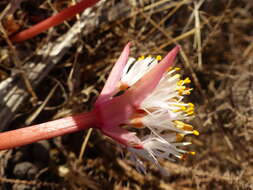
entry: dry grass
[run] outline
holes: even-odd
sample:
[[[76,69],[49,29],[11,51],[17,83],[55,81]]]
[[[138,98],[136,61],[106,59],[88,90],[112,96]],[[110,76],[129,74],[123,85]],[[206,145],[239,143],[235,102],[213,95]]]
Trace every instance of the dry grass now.
[[[196,150],[197,155],[176,163],[163,162],[164,167],[170,171],[171,175],[163,178],[154,166],[146,162],[149,172],[145,175],[137,173],[132,164],[125,159],[121,160],[121,153],[114,143],[105,139],[96,131],[90,131],[90,137],[86,138],[87,132],[70,135],[44,142],[0,153],[1,166],[0,170],[2,189],[71,189],[75,190],[80,189],[160,189],[168,190],[173,189],[184,190],[199,189],[203,190],[224,189],[240,189],[244,190],[253,189],[253,138],[253,68],[252,15],[253,5],[251,1],[222,0],[218,1],[168,0],[151,1],[145,0],[127,0],[126,5],[131,10],[113,21],[98,27],[90,34],[83,36],[72,47],[36,89],[31,88],[29,79],[24,81],[31,95],[30,100],[24,103],[11,124],[11,128],[16,128],[29,124],[42,122],[90,109],[100,89],[111,66],[115,61],[124,45],[129,41],[133,42],[132,55],[136,57],[149,54],[158,55],[164,55],[175,44],[181,44],[182,50],[176,64],[183,68],[183,74],[190,77],[193,81],[192,85],[195,90],[188,98],[196,104],[196,119],[192,122],[201,134],[198,138],[193,136],[191,150]],[[26,77],[26,72],[22,70],[22,64],[29,60],[43,44],[65,33],[75,21],[70,21],[40,36],[16,46],[11,44],[6,38],[10,28],[5,23],[7,17],[1,17],[1,24],[0,77],[2,81],[11,76],[13,72],[21,72],[24,80]],[[42,15],[48,14],[71,3],[71,0],[49,2],[41,1],[40,9],[44,11]],[[21,28],[32,23],[31,12],[23,9],[16,12],[11,22],[20,23]],[[18,175],[14,168],[21,162],[30,162],[37,171]],[[112,8],[122,1],[109,1],[104,5]],[[2,1],[0,5],[1,11],[7,7],[9,1]],[[43,156],[38,156],[39,151],[43,151]]]

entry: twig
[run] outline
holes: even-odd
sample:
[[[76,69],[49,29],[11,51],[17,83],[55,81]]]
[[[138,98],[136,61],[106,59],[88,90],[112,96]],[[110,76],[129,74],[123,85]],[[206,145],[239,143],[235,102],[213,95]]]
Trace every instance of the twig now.
[[[70,19],[76,15],[76,14],[93,5],[99,1],[100,0],[83,0],[81,1],[75,5],[65,9],[57,14],[48,18],[26,30],[23,31],[11,37],[11,41],[14,42],[20,42],[26,40],[35,36],[50,28],[51,27],[55,26],[63,22],[68,19]]]
[[[82,144],[82,145],[78,159],[79,162],[81,162],[86,148],[88,141],[92,132],[92,128],[91,127],[88,131],[87,135],[86,135]]]

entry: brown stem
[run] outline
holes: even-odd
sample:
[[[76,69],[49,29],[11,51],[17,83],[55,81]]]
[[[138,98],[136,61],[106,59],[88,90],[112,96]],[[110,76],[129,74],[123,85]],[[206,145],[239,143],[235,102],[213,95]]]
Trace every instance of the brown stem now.
[[[85,9],[93,5],[99,1],[100,0],[83,0],[81,1],[75,5],[65,9],[57,14],[48,18],[37,24],[28,29],[24,30],[17,34],[12,37],[11,36],[11,41],[14,42],[20,42],[26,40],[35,36],[50,28],[59,24],[66,20],[71,19],[71,18]]]
[[[15,130],[6,132],[0,133],[0,150],[13,148],[31,143],[38,141],[47,139],[71,133],[90,128],[91,127],[95,127],[96,125],[97,118],[96,117],[95,111],[91,111],[93,112],[84,113],[52,121],[36,125]]]

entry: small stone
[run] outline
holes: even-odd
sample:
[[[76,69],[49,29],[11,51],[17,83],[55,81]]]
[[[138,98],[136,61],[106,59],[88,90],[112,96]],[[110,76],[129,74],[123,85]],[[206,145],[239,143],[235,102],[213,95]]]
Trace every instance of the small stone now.
[[[38,172],[38,168],[33,164],[29,162],[23,162],[16,164],[16,166],[14,168],[13,172],[15,176],[21,179],[33,179],[36,175]]]

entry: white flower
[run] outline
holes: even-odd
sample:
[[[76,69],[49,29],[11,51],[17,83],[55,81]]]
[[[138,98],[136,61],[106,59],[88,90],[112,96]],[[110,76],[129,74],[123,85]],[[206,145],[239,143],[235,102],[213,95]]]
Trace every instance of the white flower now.
[[[161,80],[158,85],[154,90],[141,104],[139,109],[128,124],[137,128],[142,128],[147,127],[151,133],[142,138],[143,149],[128,148],[132,154],[132,158],[137,164],[139,170],[144,171],[143,166],[140,165],[141,161],[138,159],[137,155],[153,162],[161,169],[159,165],[158,158],[161,158],[173,161],[175,158],[184,159],[187,154],[195,155],[195,152],[191,152],[180,149],[179,147],[191,144],[190,142],[181,142],[186,134],[190,134],[199,135],[198,131],[194,130],[192,126],[183,122],[191,119],[194,112],[194,105],[191,103],[184,103],[183,101],[184,95],[189,95],[192,89],[185,86],[192,81],[188,78],[181,80],[179,74],[174,74],[180,69],[176,68],[171,68]],[[158,60],[154,58],[148,57],[146,59],[142,58],[136,61],[135,59],[131,58],[128,62],[123,74],[121,81],[121,86],[129,87],[138,81],[146,73],[152,69],[154,65],[158,64]]]

